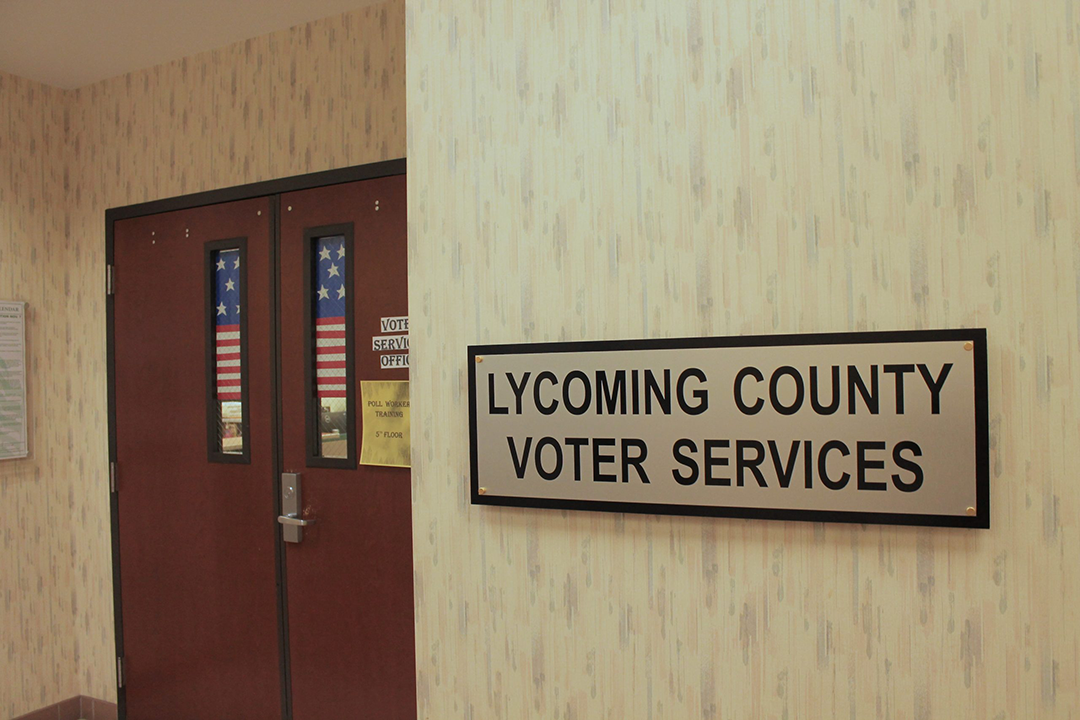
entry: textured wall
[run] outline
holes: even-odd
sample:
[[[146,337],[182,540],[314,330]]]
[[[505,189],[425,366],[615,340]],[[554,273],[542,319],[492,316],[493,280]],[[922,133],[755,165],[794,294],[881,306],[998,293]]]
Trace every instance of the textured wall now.
[[[411,332],[419,702],[423,719],[612,718],[1069,718],[1080,713],[1078,595],[1080,292],[1080,8],[1074,0],[808,2],[543,2],[407,0]],[[486,342],[946,327],[986,326],[989,331],[993,530],[964,531],[472,508],[467,501],[466,344]]]
[[[0,461],[0,717],[6,718],[75,694],[73,566],[74,537],[71,528],[73,483],[67,403],[71,389],[66,351],[71,327],[66,312],[70,274],[67,264],[64,122],[69,100],[63,92],[0,72],[0,298],[27,301],[28,399],[30,410],[30,459]]]
[[[107,477],[104,268],[104,210],[154,199],[404,156],[404,5],[395,0],[64,93],[0,75],[0,296],[31,301],[34,369],[35,461],[0,465],[0,648],[12,648],[0,654],[0,717],[8,717],[81,692],[103,699],[116,699]]]

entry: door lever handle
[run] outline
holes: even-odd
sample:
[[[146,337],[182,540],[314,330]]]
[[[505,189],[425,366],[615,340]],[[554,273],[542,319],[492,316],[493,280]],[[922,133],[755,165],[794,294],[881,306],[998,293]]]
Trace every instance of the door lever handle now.
[[[281,477],[281,497],[280,514],[277,519],[282,528],[282,539],[288,543],[298,543],[302,541],[303,528],[313,523],[315,521],[302,519],[303,507],[301,503],[301,475],[297,473],[283,473]]]
[[[304,527],[314,524],[315,520],[313,519],[302,519],[291,513],[284,515],[280,515],[277,519],[280,524],[289,526]]]

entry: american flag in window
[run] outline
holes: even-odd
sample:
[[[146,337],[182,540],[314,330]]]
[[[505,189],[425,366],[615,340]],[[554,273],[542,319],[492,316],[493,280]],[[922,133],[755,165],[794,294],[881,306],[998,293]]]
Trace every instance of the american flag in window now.
[[[215,390],[219,413],[219,452],[243,453],[242,420],[243,409],[242,403],[241,326],[241,255],[239,249],[218,250],[210,255],[214,266],[214,285],[213,310],[215,317]]]
[[[322,457],[347,458],[347,419],[348,407],[347,366],[346,307],[346,244],[342,235],[314,239],[313,286],[315,361],[315,393],[319,410],[317,455]]]

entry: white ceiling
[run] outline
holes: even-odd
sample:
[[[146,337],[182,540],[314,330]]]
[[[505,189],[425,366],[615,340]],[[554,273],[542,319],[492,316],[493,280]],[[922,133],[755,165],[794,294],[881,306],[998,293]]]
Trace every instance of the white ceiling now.
[[[304,23],[369,5],[379,0],[0,0],[0,70],[62,88],[70,89]]]

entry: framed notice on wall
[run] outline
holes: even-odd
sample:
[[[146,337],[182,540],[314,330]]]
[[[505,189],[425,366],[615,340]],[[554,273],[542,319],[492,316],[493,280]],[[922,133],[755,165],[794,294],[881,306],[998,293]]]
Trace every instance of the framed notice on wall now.
[[[0,460],[22,458],[28,456],[25,352],[25,302],[0,301]]]

